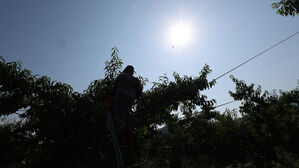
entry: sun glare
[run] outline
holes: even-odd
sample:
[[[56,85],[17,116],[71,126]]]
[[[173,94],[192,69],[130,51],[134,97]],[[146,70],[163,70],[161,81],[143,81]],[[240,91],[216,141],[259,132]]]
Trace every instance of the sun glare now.
[[[180,22],[182,23],[177,23],[170,26],[169,31],[169,37],[172,47],[179,46],[184,46],[188,44],[190,42],[192,34],[192,30],[190,25],[185,23]]]

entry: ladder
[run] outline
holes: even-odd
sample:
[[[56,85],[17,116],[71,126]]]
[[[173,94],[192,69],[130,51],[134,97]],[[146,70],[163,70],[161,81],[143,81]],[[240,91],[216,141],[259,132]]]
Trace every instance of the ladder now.
[[[120,147],[118,141],[118,140],[115,129],[113,122],[111,113],[113,109],[113,99],[109,98],[105,100],[106,116],[109,129],[112,139],[113,147],[114,149],[117,162],[117,168],[124,168],[124,166],[121,152]]]

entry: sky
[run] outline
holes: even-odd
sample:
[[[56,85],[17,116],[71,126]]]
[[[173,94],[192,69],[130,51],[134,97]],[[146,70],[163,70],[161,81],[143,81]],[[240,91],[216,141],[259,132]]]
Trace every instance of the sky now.
[[[0,55],[4,57],[6,61],[22,61],[22,66],[41,76],[45,75],[56,81],[63,82],[71,85],[75,91],[82,92],[87,88],[90,82],[96,79],[103,78],[104,74],[104,62],[110,58],[111,48],[115,46],[120,50],[119,57],[124,60],[124,65],[133,65],[137,74],[148,78],[150,82],[156,82],[161,75],[165,74],[171,78],[174,71],[182,75],[197,76],[204,65],[208,64],[213,71],[207,78],[211,80],[257,54],[290,35],[299,31],[299,16],[291,17],[278,16],[271,6],[274,0],[253,0],[249,1],[231,0],[111,0],[53,0],[49,1],[35,0],[0,0]],[[228,94],[229,90],[234,90],[234,84],[228,76],[232,75],[249,83],[261,85],[264,90],[292,90],[298,86],[299,74],[299,34],[280,45],[218,80],[216,85],[210,90],[203,92],[209,98],[213,98],[220,104],[233,100]],[[191,32],[189,41],[182,45],[172,44],[169,37],[169,30],[177,23],[182,23],[189,26]],[[240,103],[236,102],[218,109],[222,111],[228,108],[237,108]],[[144,89],[149,89],[150,85]]]

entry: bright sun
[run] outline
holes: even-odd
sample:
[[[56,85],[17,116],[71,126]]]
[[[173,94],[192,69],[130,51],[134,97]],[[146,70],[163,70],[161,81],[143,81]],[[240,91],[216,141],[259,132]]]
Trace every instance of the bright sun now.
[[[192,29],[190,25],[191,24],[188,24],[180,22],[181,23],[177,23],[170,26],[169,31],[169,37],[172,47],[179,46],[183,46],[187,45],[190,41],[192,36]]]

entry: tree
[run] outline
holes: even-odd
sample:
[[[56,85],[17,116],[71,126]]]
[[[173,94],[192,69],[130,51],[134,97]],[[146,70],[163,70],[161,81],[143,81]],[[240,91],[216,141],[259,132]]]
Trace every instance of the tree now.
[[[269,94],[266,90],[263,94],[260,85],[255,90],[253,84],[247,86],[244,81],[238,80],[232,76],[232,80],[236,83],[236,92],[230,92],[231,96],[236,100],[243,100],[243,104],[240,108],[240,111],[243,115],[240,122],[246,123],[247,131],[248,131],[247,136],[250,141],[246,143],[254,145],[246,150],[250,149],[247,157],[250,157],[254,165],[259,166],[263,165],[265,167],[299,167],[299,153],[298,151],[299,147],[297,143],[299,140],[299,135],[298,131],[299,127],[299,90],[297,89],[287,92],[280,92],[280,94],[275,93]]]
[[[299,89],[288,92],[272,93],[262,92],[261,87],[255,87],[233,77],[231,78],[236,85],[235,92],[229,92],[234,99],[243,102],[240,109],[242,116],[238,117],[235,110],[228,110],[222,113],[214,109],[215,100],[209,98],[201,92],[206,89],[210,89],[215,85],[215,81],[208,81],[207,76],[211,71],[206,64],[197,77],[181,76],[174,72],[174,81],[170,81],[165,75],[160,77],[158,81],[137,100],[132,113],[136,158],[141,167],[278,167],[299,167],[299,143]],[[105,62],[105,75],[103,79],[94,80],[83,93],[73,92],[70,85],[54,81],[44,76],[33,76],[29,70],[22,69],[20,61],[7,63],[2,57],[0,61],[0,115],[5,116],[16,113],[22,120],[10,123],[0,124],[0,167],[115,167],[115,160],[112,147],[110,134],[107,127],[103,102],[108,97],[113,97],[114,90],[113,83],[122,68],[122,62],[118,55],[118,50],[113,47],[110,61]],[[181,118],[174,114],[175,110],[183,113]],[[134,154],[124,152],[124,158]],[[146,79],[141,77],[142,83],[146,85]],[[163,132],[158,128],[164,125]]]
[[[288,16],[289,15],[294,16],[299,14],[299,0],[281,0],[278,2],[276,2],[272,4],[273,9],[277,9],[277,13],[284,16]]]
[[[40,77],[31,75],[31,71],[21,68],[21,62],[13,62],[7,63],[1,57],[0,68],[1,77],[0,80],[0,101],[1,115],[18,114],[24,122],[14,123],[14,127],[2,125],[0,129],[4,129],[2,136],[10,135],[11,141],[2,142],[6,145],[18,147],[20,155],[14,165],[28,167],[63,167],[67,166],[78,167],[82,165],[89,167],[104,164],[113,164],[113,156],[103,148],[109,147],[110,140],[110,136],[106,125],[103,104],[105,98],[113,96],[113,82],[121,69],[122,61],[118,58],[118,49],[114,48],[112,50],[111,60],[106,62],[105,73],[105,78],[93,81],[86,90],[82,94],[73,92],[71,86],[59,82],[53,81],[49,78],[44,76]],[[199,91],[211,87],[215,83],[206,81],[206,77],[210,70],[206,65],[198,78],[186,77],[181,78],[178,74],[174,74],[176,82],[169,82],[165,77],[158,82],[138,100],[134,111],[135,133],[138,140],[137,146],[143,144],[141,140],[150,137],[157,131],[156,126],[160,124],[165,124],[175,118],[169,113],[181,106],[185,108],[194,109],[196,105],[205,106],[212,106],[214,101],[206,101],[206,96],[199,94]],[[2,157],[7,161],[12,162],[14,156]],[[2,154],[16,153],[9,148]],[[12,135],[5,133],[9,131]],[[159,106],[152,106],[159,103]],[[143,79],[143,84],[147,81]],[[21,114],[19,110],[24,110]]]

